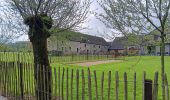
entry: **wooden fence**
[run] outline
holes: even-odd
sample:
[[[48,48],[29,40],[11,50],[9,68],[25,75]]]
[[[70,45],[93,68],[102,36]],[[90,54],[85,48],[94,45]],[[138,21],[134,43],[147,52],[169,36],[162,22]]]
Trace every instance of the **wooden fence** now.
[[[52,96],[54,100],[151,100],[150,97],[153,100],[160,100],[162,96],[159,91],[160,91],[161,85],[159,84],[158,77],[158,72],[156,72],[154,76],[154,80],[147,80],[146,78],[146,74],[144,71],[142,80],[137,79],[137,73],[134,73],[133,78],[129,79],[127,73],[125,72],[122,77],[119,77],[123,75],[121,75],[117,72],[98,72],[94,70],[93,71],[88,68],[84,70],[85,69],[80,69],[74,70],[69,68],[55,67],[57,68],[52,68],[52,92],[51,94],[47,94]],[[33,66],[33,64],[28,63],[24,63],[20,64],[16,62],[0,62],[0,95],[4,96],[10,100],[36,100],[35,97],[35,91],[36,89],[35,84],[36,82],[34,78],[35,72]],[[166,75],[165,73],[165,87],[166,89],[165,94],[166,100],[169,100],[169,87]],[[149,96],[147,91],[151,91]],[[47,91],[39,90],[38,91],[45,92]]]

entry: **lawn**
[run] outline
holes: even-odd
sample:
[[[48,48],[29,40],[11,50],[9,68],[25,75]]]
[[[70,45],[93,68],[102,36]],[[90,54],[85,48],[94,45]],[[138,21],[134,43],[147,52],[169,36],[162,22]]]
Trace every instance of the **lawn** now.
[[[112,59],[112,55],[69,55],[65,56],[63,55],[59,56],[55,56],[49,55],[48,58],[49,56],[49,61],[52,63],[64,63],[64,64],[68,63],[79,62],[90,61],[103,60],[107,60]],[[20,52],[19,53],[15,52],[0,52],[0,61],[6,61],[10,62],[14,61],[27,62],[32,63],[33,61],[33,55],[32,53],[28,53]]]
[[[157,72],[159,73],[159,99],[161,99],[161,74],[160,57],[158,56],[137,56],[133,57],[125,57],[125,60],[122,62],[117,62],[105,64],[102,64],[89,67],[91,71],[92,72],[94,71],[95,70],[97,71],[97,75],[99,87],[99,91],[100,91],[100,87],[102,72],[106,73],[105,74],[105,80],[106,80],[104,84],[105,89],[105,100],[107,97],[107,88],[108,82],[107,84],[108,76],[108,72],[111,71],[112,73],[112,86],[111,95],[113,99],[115,96],[115,72],[117,71],[119,72],[120,80],[120,84],[119,88],[120,91],[119,96],[121,100],[123,100],[124,96],[123,86],[123,76],[124,72],[127,72],[128,78],[129,84],[128,82],[129,99],[132,100],[133,96],[133,82],[134,74],[136,71],[137,77],[137,100],[141,99],[142,97],[142,77],[144,70],[146,73],[146,78],[149,79],[154,79],[154,75],[156,71]],[[70,69],[75,69],[73,70],[79,69],[79,70],[83,69],[87,71],[88,68],[86,67],[76,66],[76,63],[75,65],[63,64],[53,63],[52,66],[54,67],[58,67],[58,66]],[[167,74],[168,80],[170,82],[170,62],[170,57],[166,56],[168,57],[165,57],[165,70]],[[93,94],[95,97],[94,89],[95,91],[94,84],[93,85]],[[95,83],[93,78],[92,79],[92,83]],[[93,77],[93,73],[92,74],[92,77]],[[99,95],[100,97],[100,92]],[[87,73],[86,74],[87,76]]]
[[[89,67],[90,68],[91,74],[92,96],[92,100],[96,99],[95,94],[96,96],[95,89],[95,84],[93,71],[96,70],[97,75],[98,89],[98,95],[100,99],[101,97],[101,78],[103,71],[104,73],[104,100],[106,100],[108,96],[108,72],[111,71],[111,99],[115,99],[115,72],[118,71],[119,75],[119,99],[122,100],[124,99],[124,87],[123,76],[124,72],[126,72],[128,77],[128,99],[131,100],[133,99],[133,88],[134,74],[136,71],[137,77],[137,100],[141,100],[142,98],[142,77],[144,70],[146,73],[146,78],[149,79],[154,79],[154,75],[158,70],[159,74],[159,90],[158,88],[159,94],[159,99],[161,100],[161,76],[160,57],[158,56],[136,56],[132,57],[126,57],[122,59],[122,62],[115,62],[113,63],[103,64],[87,67],[77,66],[75,60],[73,64],[71,61],[62,63],[55,60],[56,62],[51,63],[51,65],[54,72],[55,67],[57,71],[57,76],[56,78],[53,72],[53,95],[58,96],[59,96],[59,88],[57,87],[60,87],[60,97],[61,95],[61,90],[62,90],[61,86],[63,85],[64,97],[66,97],[66,91],[67,87],[66,80],[66,70],[68,67],[68,80],[69,100],[71,96],[70,92],[71,90],[70,83],[71,85],[71,72],[72,68],[74,70],[73,79],[73,92],[72,97],[73,95],[74,100],[76,99],[76,80],[78,79],[76,76],[76,70],[79,70],[79,99],[81,98],[82,94],[82,75],[81,71],[84,70],[85,74],[85,100],[88,99],[88,75],[87,71]],[[26,68],[23,75],[24,79],[25,93],[28,93],[29,91],[33,91],[30,93],[35,95],[33,87],[34,80],[32,76],[33,76],[33,71],[28,71],[31,69],[27,68]],[[170,61],[170,57],[166,56],[165,59],[166,72],[168,77],[168,81],[170,82]],[[63,67],[65,70],[63,84],[62,81]],[[60,81],[59,80],[58,74],[58,70],[60,67]],[[15,71],[13,70],[8,70],[9,74],[11,73],[15,73]],[[11,89],[12,90],[17,87],[17,86],[12,86]],[[88,60],[83,60],[80,62],[85,62]],[[12,85],[12,81],[16,82],[16,80],[12,80],[11,83]],[[94,59],[97,60],[103,60],[101,59]],[[18,89],[19,89],[19,85],[18,84]],[[60,85],[59,86],[59,81],[60,83]],[[57,83],[54,82],[57,81]],[[59,58],[54,58],[57,59]],[[107,59],[102,59],[105,60]]]

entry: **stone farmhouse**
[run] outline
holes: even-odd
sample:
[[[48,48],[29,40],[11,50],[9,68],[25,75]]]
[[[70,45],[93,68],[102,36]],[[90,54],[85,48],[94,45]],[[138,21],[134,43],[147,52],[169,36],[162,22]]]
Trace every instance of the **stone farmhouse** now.
[[[94,36],[80,33],[80,32],[67,31],[59,33],[56,34],[51,36],[48,40],[48,51],[56,55],[73,55],[71,54],[78,55],[82,55],[86,54],[95,55],[108,54],[115,55],[113,54],[124,55],[155,55],[159,56],[160,54],[160,42],[161,40],[158,31],[154,30],[153,31],[149,33],[149,34],[124,37],[117,37],[113,40],[114,41],[109,43],[107,42],[101,37]],[[166,31],[165,50],[165,55],[170,56],[170,27],[168,30],[168,27]],[[26,43],[24,42],[21,42],[22,44],[25,43],[28,51],[28,47],[31,52],[32,48],[31,43],[27,41]],[[18,44],[17,47],[18,49]]]
[[[57,54],[61,55],[60,54],[68,55],[75,54],[91,54],[95,55],[100,54],[106,54],[108,52],[109,44],[101,37],[94,36],[80,33],[81,32],[66,31],[65,32],[59,33],[58,32],[58,36],[52,36],[48,41],[48,48],[49,52],[51,52],[57,55]]]

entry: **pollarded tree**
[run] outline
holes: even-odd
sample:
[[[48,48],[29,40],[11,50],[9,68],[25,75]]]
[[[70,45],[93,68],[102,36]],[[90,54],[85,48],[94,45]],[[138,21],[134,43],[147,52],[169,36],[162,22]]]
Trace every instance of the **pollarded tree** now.
[[[165,92],[164,81],[164,73],[165,73],[164,69],[165,64],[164,63],[165,43],[165,40],[168,33],[165,32],[166,27],[169,25],[170,16],[170,0],[98,0],[99,5],[100,5],[104,12],[105,13],[98,14],[97,16],[99,20],[103,22],[106,26],[112,29],[115,29],[125,35],[128,33],[131,33],[139,35],[144,32],[149,32],[152,30],[156,29],[159,33],[159,35],[161,39],[161,65],[162,73],[161,71],[162,81],[162,88],[163,100],[165,100],[165,95],[164,97]]]
[[[88,10],[90,5],[90,1],[88,0],[8,0],[7,2],[12,6],[8,7],[14,12],[18,12],[21,16],[24,23],[26,25],[30,28],[29,29],[28,35],[33,47],[34,58],[35,70],[35,74],[37,71],[37,65],[41,66],[45,66],[45,72],[40,71],[41,70],[43,70],[43,67],[39,67],[38,74],[39,77],[36,77],[38,75],[35,75],[36,81],[37,83],[36,85],[38,90],[36,90],[37,100],[38,100],[38,98],[41,100],[51,100],[51,75],[50,73],[51,69],[49,63],[47,51],[47,38],[52,34],[52,30],[56,28],[59,29],[75,29],[79,28],[79,25],[84,22],[88,13]],[[44,77],[43,79],[44,74],[45,73],[45,79]]]

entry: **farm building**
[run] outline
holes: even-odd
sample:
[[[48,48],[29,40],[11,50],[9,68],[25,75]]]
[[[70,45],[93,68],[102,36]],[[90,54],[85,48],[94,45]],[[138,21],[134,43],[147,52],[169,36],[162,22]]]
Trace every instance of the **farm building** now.
[[[76,54],[104,54],[108,52],[109,44],[101,37],[94,36],[80,33],[81,32],[66,31],[65,32],[59,33],[56,35],[55,36],[51,36],[51,37],[48,41],[48,49],[50,52],[57,53],[57,52],[61,54],[61,53],[65,55]]]
[[[147,55],[155,55],[159,56],[160,54],[160,45],[161,41],[160,34],[157,30],[154,30],[148,34],[138,35],[135,36],[135,35],[123,37],[116,37],[109,48],[109,51],[112,53],[121,54],[125,54],[125,55],[130,53],[131,54],[136,55],[134,54]],[[170,28],[167,28],[166,30],[165,47],[165,54],[166,56],[170,56]]]
[[[80,33],[81,32],[65,31],[63,32],[57,33],[53,35],[47,40],[48,46],[48,48],[47,46],[49,52],[54,54],[57,55],[63,55],[80,54],[87,54],[87,53],[91,55],[93,54],[96,55],[106,54],[108,52],[109,44],[101,37],[94,36]],[[27,41],[18,41],[18,42],[6,44],[15,50],[12,51],[18,51],[19,49],[25,52],[30,51],[32,51],[32,46],[31,42]],[[6,50],[9,51],[11,50]]]
[[[157,30],[153,30],[149,35],[150,39],[150,44],[152,44],[148,46],[149,48],[149,49],[153,55],[160,55],[160,50],[161,52],[160,47],[161,41],[160,34]],[[165,43],[165,54],[166,56],[170,56],[170,28],[166,27],[165,32],[166,32]]]
[[[132,55],[138,55],[139,54],[143,55],[147,52],[145,52],[145,47],[143,46],[138,45],[135,41],[131,40],[133,41],[129,41],[127,37],[116,37],[111,44],[109,48],[109,52],[112,54],[119,55],[125,55],[129,54]]]
[[[160,48],[161,48],[159,44],[156,44],[150,47],[153,47],[151,49],[155,55],[160,55],[160,50],[161,52]],[[170,56],[170,41],[167,39],[165,43],[165,54],[166,56]],[[154,37],[155,37],[154,40],[159,43],[161,39],[160,40],[160,36],[159,38],[156,34]]]

